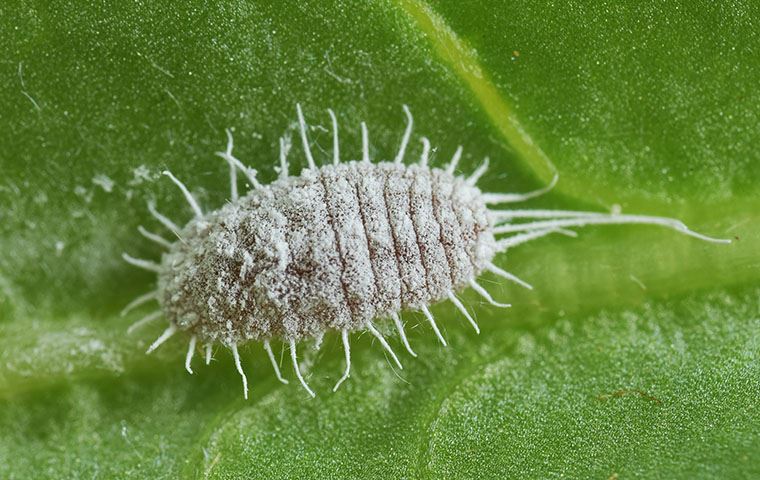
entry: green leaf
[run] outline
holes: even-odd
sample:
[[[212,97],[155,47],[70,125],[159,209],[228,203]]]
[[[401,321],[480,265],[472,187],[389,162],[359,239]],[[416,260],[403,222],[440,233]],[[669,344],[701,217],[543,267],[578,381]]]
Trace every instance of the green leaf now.
[[[760,369],[760,152],[757,21],[760,10],[755,1],[720,4],[562,4],[399,0],[383,2],[176,2],[120,3],[8,2],[0,7],[0,35],[4,53],[0,68],[0,390],[0,478],[441,478],[570,477],[753,478],[758,476]],[[319,163],[331,158],[328,107],[339,115],[342,153],[359,157],[361,120],[369,125],[372,158],[393,158],[404,127],[403,103],[415,113],[415,138],[409,159],[420,154],[419,135],[428,136],[436,149],[432,164],[442,166],[460,143],[466,147],[461,169],[468,173],[488,155],[492,166],[481,185],[488,191],[525,192],[561,174],[556,190],[525,207],[610,210],[676,217],[701,233],[734,238],[732,245],[714,245],[651,227],[601,227],[582,230],[578,239],[548,238],[520,248],[497,262],[536,286],[529,292],[486,275],[483,282],[498,299],[510,299],[512,310],[493,309],[469,291],[462,296],[483,329],[478,337],[449,303],[432,308],[451,346],[441,349],[423,317],[405,313],[410,339],[420,358],[401,357],[405,368],[397,372],[367,335],[352,338],[353,376],[335,395],[329,391],[344,367],[339,339],[329,334],[319,351],[302,348],[316,399],[310,399],[296,384],[279,385],[259,345],[242,350],[253,393],[246,402],[229,353],[219,350],[211,367],[197,363],[193,377],[183,370],[185,341],[173,340],[149,357],[142,352],[163,328],[159,323],[125,336],[126,327],[150,309],[119,315],[124,305],[153,286],[154,278],[123,263],[120,252],[156,259],[159,251],[135,232],[138,225],[160,229],[144,207],[150,199],[179,223],[191,216],[176,187],[158,174],[167,167],[188,184],[207,210],[222,205],[228,196],[226,165],[213,153],[226,148],[225,127],[234,129],[236,156],[259,170],[262,181],[275,179],[279,136],[293,136],[292,162],[304,164],[294,124],[296,102],[304,106]]]

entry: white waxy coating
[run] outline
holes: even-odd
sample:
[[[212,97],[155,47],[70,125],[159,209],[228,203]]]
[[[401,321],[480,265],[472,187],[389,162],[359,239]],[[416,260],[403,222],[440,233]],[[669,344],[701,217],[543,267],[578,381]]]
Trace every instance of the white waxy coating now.
[[[284,178],[255,190],[233,202],[190,223],[180,232],[181,238],[162,259],[159,280],[160,301],[169,320],[183,330],[190,330],[203,342],[221,341],[227,345],[253,339],[277,337],[290,340],[319,336],[327,330],[364,330],[374,318],[387,317],[404,309],[417,309],[449,298],[450,292],[462,289],[489,265],[497,249],[486,207],[477,188],[444,171],[423,166],[392,163],[352,162],[304,170],[300,176]]]
[[[231,204],[205,215],[182,181],[165,172],[180,189],[197,216],[182,229],[148,205],[150,213],[180,239],[172,243],[140,228],[143,235],[169,250],[159,264],[122,254],[128,264],[159,273],[158,289],[132,301],[123,313],[151,300],[159,300],[170,325],[148,349],[148,354],[179,330],[191,331],[184,367],[190,372],[197,339],[205,344],[207,365],[210,361],[213,343],[220,342],[231,348],[247,399],[247,381],[236,346],[252,339],[262,339],[278,378],[285,384],[268,340],[276,336],[288,343],[296,377],[311,396],[315,396],[301,372],[296,353],[296,341],[305,338],[321,339],[327,329],[341,330],[347,368],[335,388],[348,377],[351,368],[348,331],[369,330],[402,368],[398,358],[371,321],[378,317],[392,317],[406,350],[414,357],[398,313],[404,309],[422,310],[442,345],[447,345],[427,305],[449,298],[479,333],[478,325],[454,293],[470,286],[493,306],[509,307],[496,301],[474,280],[484,269],[529,288],[533,287],[490,262],[495,254],[554,233],[576,236],[568,227],[609,224],[650,224],[668,227],[697,238],[718,243],[731,243],[693,232],[678,220],[660,217],[553,210],[486,209],[487,205],[521,202],[548,192],[557,181],[557,175],[547,187],[525,193],[481,193],[474,185],[486,171],[487,161],[467,179],[452,175],[463,152],[460,146],[444,171],[428,167],[430,143],[423,137],[423,154],[418,165],[406,166],[402,163],[414,121],[408,108],[404,106],[408,121],[395,162],[369,163],[367,126],[362,122],[362,161],[340,165],[337,119],[330,109],[334,138],[333,165],[317,169],[309,145],[304,117],[298,105],[301,138],[309,167],[297,177],[288,176],[288,140],[280,138],[280,181],[262,187],[253,171],[232,156],[233,140],[229,129],[227,151],[217,153],[230,163]],[[240,199],[237,188],[237,168],[246,175],[254,190]],[[134,323],[130,331],[159,317],[159,310]],[[513,234],[496,241],[495,235]]]

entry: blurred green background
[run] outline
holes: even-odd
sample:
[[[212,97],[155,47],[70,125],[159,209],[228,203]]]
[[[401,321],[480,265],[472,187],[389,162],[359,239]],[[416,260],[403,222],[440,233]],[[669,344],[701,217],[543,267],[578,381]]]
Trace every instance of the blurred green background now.
[[[760,473],[760,363],[760,89],[760,3],[635,2],[361,1],[60,2],[11,0],[0,5],[0,432],[0,478],[633,478],[756,478]],[[730,246],[709,244],[653,227],[600,227],[580,231],[579,239],[546,238],[497,258],[499,264],[535,285],[530,292],[485,275],[483,285],[514,308],[495,310],[469,291],[462,297],[484,330],[478,337],[449,303],[433,308],[450,346],[443,350],[418,314],[403,315],[419,360],[402,355],[405,370],[395,372],[379,345],[365,335],[354,337],[353,376],[335,395],[329,391],[343,368],[340,341],[331,334],[318,352],[303,348],[309,381],[319,395],[312,401],[298,386],[277,384],[261,347],[253,344],[242,351],[252,388],[251,400],[244,401],[229,353],[218,351],[215,362],[190,376],[183,369],[185,341],[173,340],[149,358],[142,352],[162,329],[161,321],[128,337],[124,329],[149,309],[118,317],[126,302],[153,287],[153,276],[124,264],[121,251],[156,260],[160,252],[135,232],[138,225],[160,229],[144,207],[149,199],[181,224],[191,216],[180,194],[159,172],[168,167],[189,185],[206,209],[219,206],[229,197],[226,164],[212,154],[225,146],[224,128],[234,128],[237,156],[273,180],[280,135],[295,135],[295,102],[304,106],[318,163],[331,158],[328,107],[339,115],[343,153],[359,157],[361,120],[368,122],[373,159],[393,158],[405,124],[401,104],[408,103],[416,119],[411,155],[420,153],[419,135],[429,136],[434,146],[433,165],[443,165],[460,143],[466,149],[460,169],[468,173],[487,155],[492,166],[482,185],[489,191],[522,192],[548,182],[552,163],[561,174],[556,190],[526,207],[610,210],[677,217],[699,232],[735,239]],[[302,162],[303,151],[295,140],[291,158]]]

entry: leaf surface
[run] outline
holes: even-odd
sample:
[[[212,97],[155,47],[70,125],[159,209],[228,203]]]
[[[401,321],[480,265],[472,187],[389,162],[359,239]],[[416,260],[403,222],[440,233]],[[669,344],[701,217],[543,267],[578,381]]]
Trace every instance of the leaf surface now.
[[[573,477],[754,478],[757,474],[760,319],[760,164],[758,118],[758,6],[749,1],[712,5],[606,5],[396,0],[381,2],[188,2],[118,3],[11,2],[0,7],[0,34],[6,54],[0,63],[0,338],[0,478],[436,478]],[[176,188],[159,174],[168,168],[188,184],[205,209],[214,209],[229,198],[226,165],[213,153],[225,148],[224,128],[234,129],[235,155],[258,170],[263,181],[275,179],[279,136],[291,137],[293,165],[305,164],[295,125],[295,103],[303,104],[318,163],[331,159],[330,107],[339,115],[343,159],[360,157],[360,121],[369,125],[372,158],[393,159],[405,124],[401,104],[410,105],[417,128],[408,161],[421,154],[420,135],[432,139],[434,165],[444,165],[460,143],[465,146],[461,172],[470,172],[488,155],[492,165],[481,186],[488,191],[530,191],[560,173],[557,189],[526,207],[611,210],[676,217],[702,233],[733,238],[731,246],[709,244],[653,227],[600,227],[581,230],[579,239],[547,238],[498,257],[498,263],[536,286],[531,292],[486,275],[482,283],[499,299],[510,299],[512,310],[493,309],[469,291],[462,298],[484,330],[478,337],[449,303],[433,307],[450,347],[440,348],[422,316],[404,314],[418,360],[403,354],[404,371],[394,370],[379,345],[366,335],[353,337],[353,377],[335,394],[329,393],[343,366],[339,339],[329,334],[319,351],[302,348],[309,381],[319,394],[313,401],[295,384],[279,385],[260,346],[244,348],[243,359],[252,384],[252,398],[245,402],[229,353],[219,350],[208,368],[197,357],[193,377],[183,370],[185,341],[173,340],[149,357],[142,352],[163,328],[159,323],[127,336],[124,329],[151,309],[118,315],[123,305],[153,287],[154,278],[123,263],[120,252],[156,259],[159,251],[135,232],[138,225],[161,231],[144,206],[149,199],[180,224],[191,214]]]

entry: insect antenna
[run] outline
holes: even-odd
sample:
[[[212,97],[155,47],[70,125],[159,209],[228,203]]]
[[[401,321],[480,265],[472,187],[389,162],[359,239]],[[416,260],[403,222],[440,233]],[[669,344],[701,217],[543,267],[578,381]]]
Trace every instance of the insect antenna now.
[[[662,217],[635,215],[611,214],[597,214],[573,215],[577,212],[568,212],[572,218],[557,218],[533,222],[501,225],[494,228],[494,233],[498,234],[547,229],[554,229],[568,227],[580,227],[588,225],[637,224],[657,225],[667,227],[689,236],[713,243],[731,243],[731,239],[720,239],[707,236],[691,230],[683,222],[673,219]]]

